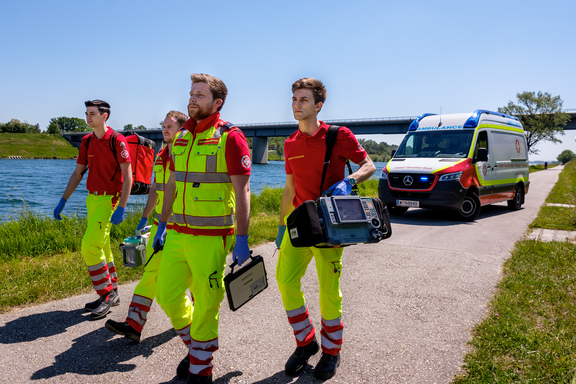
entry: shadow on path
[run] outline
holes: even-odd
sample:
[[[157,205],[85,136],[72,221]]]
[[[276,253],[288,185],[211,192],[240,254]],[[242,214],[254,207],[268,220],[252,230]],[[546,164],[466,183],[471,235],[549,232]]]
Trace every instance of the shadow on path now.
[[[49,337],[66,332],[67,328],[87,320],[90,317],[81,316],[87,312],[83,309],[78,309],[71,311],[55,311],[30,315],[16,319],[5,324],[5,326],[0,328],[0,344],[11,344],[29,342],[42,338]]]
[[[52,366],[43,368],[33,374],[31,380],[45,379],[69,373],[73,373],[90,376],[104,374],[108,372],[127,372],[136,369],[136,364],[123,363],[139,356],[147,357],[152,354],[154,349],[176,337],[176,331],[170,329],[162,333],[145,339],[139,343],[127,342],[126,338],[118,338],[117,335],[102,327],[76,339],[70,349],[55,357],[55,361]]]

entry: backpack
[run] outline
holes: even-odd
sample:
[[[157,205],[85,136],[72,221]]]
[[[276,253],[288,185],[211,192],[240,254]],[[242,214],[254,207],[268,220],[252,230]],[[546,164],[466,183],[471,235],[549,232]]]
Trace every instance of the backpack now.
[[[155,151],[155,142],[139,135],[133,131],[127,131],[125,135],[128,146],[128,150],[132,163],[132,176],[133,182],[131,191],[131,195],[148,195],[151,185],[152,174]],[[117,162],[117,155],[116,146],[117,138],[120,133],[114,131],[109,141],[111,150]],[[88,151],[90,140],[93,135],[89,135],[86,141],[86,151]],[[118,166],[111,180],[113,180],[119,170]],[[87,173],[88,168],[82,173]]]

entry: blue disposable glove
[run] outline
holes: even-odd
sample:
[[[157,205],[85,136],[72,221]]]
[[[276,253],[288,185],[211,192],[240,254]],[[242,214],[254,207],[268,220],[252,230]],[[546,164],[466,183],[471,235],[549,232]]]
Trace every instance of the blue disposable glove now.
[[[153,241],[153,248],[154,250],[161,249],[164,245],[166,233],[166,229],[167,223],[165,222],[159,222],[157,231]]]
[[[113,214],[110,222],[116,225],[120,224],[124,220],[125,210],[126,210],[125,207],[118,207]]]
[[[349,196],[352,190],[352,186],[348,178],[346,178],[341,181],[335,184],[323,193],[326,194],[330,194],[333,196]]]
[[[249,257],[250,255],[248,244],[248,235],[244,236],[236,236],[236,243],[235,247],[233,251],[233,260],[237,262],[240,267]]]
[[[58,220],[62,220],[62,218],[60,215],[67,201],[66,199],[62,198],[61,199],[54,211],[54,218]]]
[[[148,221],[148,218],[146,217],[142,217],[136,229],[136,231],[142,231],[145,227]]]
[[[284,225],[279,225],[278,228],[278,233],[275,242],[277,248],[280,248],[282,241],[283,238],[286,230],[286,226]]]

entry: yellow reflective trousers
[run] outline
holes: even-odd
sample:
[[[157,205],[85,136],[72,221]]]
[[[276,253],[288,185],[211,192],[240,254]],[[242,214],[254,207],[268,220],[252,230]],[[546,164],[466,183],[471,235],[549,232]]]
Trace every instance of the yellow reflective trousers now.
[[[115,207],[112,203],[115,195],[102,195],[98,196],[90,194],[86,197],[87,217],[87,228],[82,240],[81,251],[88,268],[94,288],[99,295],[103,295],[113,289],[117,288],[117,280],[116,269],[114,265],[114,260],[110,246],[110,232],[112,224],[110,220]]]
[[[183,234],[172,230],[168,232],[160,264],[157,282],[157,301],[170,319],[173,326],[177,331],[190,326],[190,337],[194,340],[199,342],[212,340],[218,338],[218,329],[219,309],[225,293],[223,280],[226,266],[226,256],[234,245],[235,239],[234,235],[222,236],[197,236],[189,234]],[[193,307],[185,292],[189,288],[195,301]]]

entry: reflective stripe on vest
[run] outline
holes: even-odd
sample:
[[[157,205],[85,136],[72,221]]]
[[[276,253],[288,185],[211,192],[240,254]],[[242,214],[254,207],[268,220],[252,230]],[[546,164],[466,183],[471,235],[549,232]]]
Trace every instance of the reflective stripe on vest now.
[[[234,215],[227,216],[209,217],[202,217],[186,215],[178,214],[173,214],[172,217],[173,222],[179,224],[187,224],[200,227],[207,226],[230,226],[234,224]]]
[[[191,172],[187,172],[175,171],[175,180],[177,181],[191,183],[230,183],[231,179],[228,173],[209,173]]]

